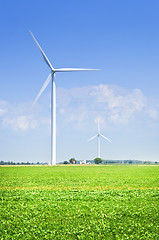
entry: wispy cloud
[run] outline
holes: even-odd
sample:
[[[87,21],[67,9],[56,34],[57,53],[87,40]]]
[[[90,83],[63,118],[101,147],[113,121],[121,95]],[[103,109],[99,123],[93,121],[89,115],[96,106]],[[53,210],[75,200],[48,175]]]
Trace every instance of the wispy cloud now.
[[[157,120],[159,119],[159,112],[155,109],[152,108],[148,110],[148,114],[152,119]]]
[[[4,116],[7,112],[8,111],[7,106],[7,102],[5,101],[0,101],[0,117]]]
[[[150,99],[148,102],[146,112],[147,114],[152,120],[157,121],[159,120],[159,110],[158,112],[159,106],[159,99]]]
[[[37,124],[37,121],[33,119],[32,119],[28,116],[23,115],[15,117],[12,119],[7,118],[9,117],[4,118],[2,123],[4,127],[9,127],[17,131],[18,130],[26,131],[30,128],[32,129],[36,128]]]
[[[129,121],[134,120],[138,116],[142,116],[155,121],[159,119],[159,104],[155,104],[150,101],[143,93],[140,89],[135,89],[129,90],[117,86],[107,85],[103,85],[79,87],[68,89],[61,88],[61,87],[57,89],[57,106],[58,122],[63,122],[63,125],[70,123],[75,126],[82,128],[82,127],[98,121],[102,123],[106,122],[110,124],[120,125],[124,125],[129,124]],[[29,129],[33,130],[44,126],[50,129],[50,117],[49,106],[46,110],[46,103],[37,104],[32,111],[30,108],[32,103],[11,103],[4,101],[0,101],[0,123],[3,128],[9,128],[15,131],[21,131],[25,132],[29,130]],[[48,107],[49,105],[49,99],[48,101]]]
[[[42,125],[48,124],[47,117],[43,117],[42,115],[39,115],[37,111],[35,113],[32,109],[31,111],[31,104],[29,103],[11,103],[4,101],[0,101],[0,121],[3,128],[9,128],[15,131],[21,131],[25,132],[29,130],[30,129],[35,129]]]
[[[146,105],[146,99],[140,89],[135,89],[130,91],[115,87],[106,85],[98,85],[100,86],[95,86],[92,91],[91,94],[95,99],[97,103],[101,103],[102,107],[105,112],[105,115],[108,111],[108,117],[109,121],[117,124],[126,123],[138,112],[141,112],[142,110]]]
[[[65,116],[66,121],[81,123],[80,122],[92,119],[92,120],[96,121],[99,119],[102,123],[105,119],[113,124],[126,124],[139,113],[143,113],[147,105],[147,99],[144,95],[140,89],[127,90],[116,86],[106,85],[100,85],[96,86],[92,86],[77,88],[68,89],[58,88],[58,109],[60,114]]]

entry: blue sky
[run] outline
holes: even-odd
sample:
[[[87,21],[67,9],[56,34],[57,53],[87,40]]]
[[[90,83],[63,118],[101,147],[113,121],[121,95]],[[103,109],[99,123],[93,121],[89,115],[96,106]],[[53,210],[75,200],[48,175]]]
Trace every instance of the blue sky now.
[[[97,121],[100,121],[101,132],[110,139],[112,143],[101,140],[101,158],[106,159],[124,159],[159,160],[159,66],[159,2],[142,0],[127,1],[109,0],[54,1],[32,1],[8,0],[0,2],[0,27],[1,31],[0,44],[1,57],[0,62],[0,160],[11,161],[50,162],[50,84],[31,111],[31,105],[44,82],[49,74],[50,70],[43,60],[29,32],[31,29],[50,61],[55,68],[64,67],[100,68],[101,72],[60,73],[56,75],[57,97],[57,161],[68,160],[72,157],[79,159],[94,159],[97,155],[97,141],[86,142],[91,137],[97,133]]]

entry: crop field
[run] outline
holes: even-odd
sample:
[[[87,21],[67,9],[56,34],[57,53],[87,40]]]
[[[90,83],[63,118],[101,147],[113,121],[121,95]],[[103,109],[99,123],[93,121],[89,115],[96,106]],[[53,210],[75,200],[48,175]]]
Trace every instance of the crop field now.
[[[71,165],[67,166],[6,166],[0,167],[0,239],[32,239],[63,239],[67,240],[76,239],[96,239],[94,240],[103,239],[145,239],[150,240],[154,239],[159,240],[158,229],[158,210],[159,170],[158,166],[119,165],[97,166],[78,166]]]

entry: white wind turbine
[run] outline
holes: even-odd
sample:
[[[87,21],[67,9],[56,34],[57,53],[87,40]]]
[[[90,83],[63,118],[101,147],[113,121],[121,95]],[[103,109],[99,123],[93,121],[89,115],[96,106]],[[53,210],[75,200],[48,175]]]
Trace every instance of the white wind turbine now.
[[[89,139],[88,141],[90,141],[95,138],[97,137],[97,146],[98,158],[100,158],[100,137],[104,138],[105,139],[110,142],[112,141],[110,140],[106,137],[100,133],[100,127],[98,122],[98,130],[97,134]]]
[[[95,71],[100,69],[92,69],[74,68],[61,68],[57,69],[53,68],[53,67],[45,54],[35,38],[31,31],[30,32],[31,36],[32,36],[44,59],[46,63],[49,67],[51,71],[51,72],[43,85],[36,98],[33,103],[33,106],[37,101],[38,99],[41,95],[51,80],[51,165],[56,165],[56,94],[55,77],[55,73],[58,72],[64,72],[83,71]]]

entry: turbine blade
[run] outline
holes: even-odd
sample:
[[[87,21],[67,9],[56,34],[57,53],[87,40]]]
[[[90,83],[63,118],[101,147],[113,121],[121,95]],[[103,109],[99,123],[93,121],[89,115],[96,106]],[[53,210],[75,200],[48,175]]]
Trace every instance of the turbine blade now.
[[[41,53],[44,59],[47,64],[51,69],[52,70],[54,71],[54,69],[51,64],[47,57],[40,46],[36,39],[31,31],[30,32],[30,33],[35,42]]]
[[[101,69],[92,69],[78,68],[60,68],[58,69],[54,69],[55,72],[67,72],[80,71],[98,71]]]
[[[98,123],[98,133],[100,133],[100,129],[99,120]]]
[[[36,103],[38,99],[41,95],[49,83],[51,79],[52,74],[50,73],[48,77],[42,87],[37,96],[32,105],[32,106]]]
[[[110,140],[106,137],[103,135],[101,134],[99,135],[108,141],[111,142],[111,140]]]
[[[87,141],[91,141],[93,139],[98,136],[98,134],[94,136],[87,140]]]

